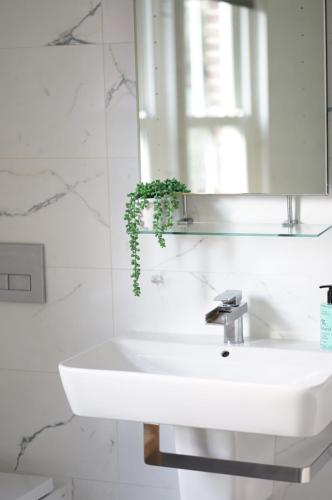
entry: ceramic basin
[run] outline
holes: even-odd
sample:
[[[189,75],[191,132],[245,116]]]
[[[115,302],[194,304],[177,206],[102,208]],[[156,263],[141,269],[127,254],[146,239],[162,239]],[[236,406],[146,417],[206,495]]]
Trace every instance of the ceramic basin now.
[[[270,340],[249,342],[240,346],[223,346],[221,335],[161,335],[141,334],[123,338],[117,338],[78,355],[60,364],[60,374],[67,397],[74,413],[83,416],[128,420],[153,423],[286,436],[301,437],[316,435],[332,421],[332,353],[321,352],[315,343]]]

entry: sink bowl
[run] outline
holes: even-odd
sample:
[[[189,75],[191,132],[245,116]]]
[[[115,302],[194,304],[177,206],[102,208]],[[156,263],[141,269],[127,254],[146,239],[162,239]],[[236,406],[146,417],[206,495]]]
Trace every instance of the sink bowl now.
[[[60,374],[67,397],[74,413],[83,416],[129,420],[141,422],[284,436],[307,437],[320,433],[332,420],[332,353],[321,352],[317,343],[278,340],[252,341],[240,346],[223,346],[221,335],[210,334],[202,335],[139,334],[124,338],[116,338],[80,354],[60,364]]]

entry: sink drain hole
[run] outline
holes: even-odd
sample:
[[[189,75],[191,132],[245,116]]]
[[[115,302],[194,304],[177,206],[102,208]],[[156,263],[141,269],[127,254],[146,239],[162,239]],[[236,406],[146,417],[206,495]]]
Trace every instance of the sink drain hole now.
[[[226,358],[230,356],[230,352],[226,350],[221,352],[221,356],[224,358]]]

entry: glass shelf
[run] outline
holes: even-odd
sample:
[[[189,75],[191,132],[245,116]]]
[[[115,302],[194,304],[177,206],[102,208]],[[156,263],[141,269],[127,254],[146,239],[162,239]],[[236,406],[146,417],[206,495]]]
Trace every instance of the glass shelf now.
[[[164,233],[167,234],[192,235],[239,236],[286,237],[319,237],[330,229],[332,225],[304,224],[297,224],[292,227],[285,227],[281,224],[259,223],[242,223],[220,222],[195,222],[189,225],[177,223],[169,230]],[[153,230],[143,227],[139,234],[153,234]]]

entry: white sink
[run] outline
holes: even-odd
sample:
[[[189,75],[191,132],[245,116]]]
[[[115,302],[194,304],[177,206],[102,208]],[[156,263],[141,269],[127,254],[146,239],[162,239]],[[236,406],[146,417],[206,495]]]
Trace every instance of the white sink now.
[[[153,423],[286,436],[301,437],[316,435],[332,421],[332,353],[321,352],[315,343],[270,340],[249,342],[240,346],[223,346],[221,335],[163,335],[141,334],[130,337],[114,339],[76,356],[60,364],[60,373],[67,397],[74,413],[83,416],[128,420]],[[224,351],[230,352],[227,358],[221,356]]]

